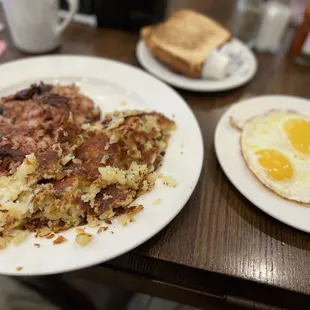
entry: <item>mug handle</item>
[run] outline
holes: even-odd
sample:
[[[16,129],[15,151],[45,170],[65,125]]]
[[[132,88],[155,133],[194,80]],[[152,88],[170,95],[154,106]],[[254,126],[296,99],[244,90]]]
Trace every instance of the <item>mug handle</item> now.
[[[79,0],[67,0],[67,1],[69,5],[69,10],[68,15],[61,24],[58,25],[56,29],[56,33],[59,35],[62,33],[71,21],[73,18],[74,14],[76,14],[78,10],[79,6]]]

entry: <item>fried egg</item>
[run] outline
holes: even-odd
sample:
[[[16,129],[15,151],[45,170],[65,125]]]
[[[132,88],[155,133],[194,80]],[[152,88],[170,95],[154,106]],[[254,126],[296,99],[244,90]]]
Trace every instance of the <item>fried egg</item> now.
[[[298,113],[294,111],[286,111],[274,110],[247,120],[242,126],[241,143],[241,152],[247,166],[262,183],[274,192],[284,198],[302,203],[310,203],[310,117]],[[238,120],[233,118],[233,123],[238,126]]]

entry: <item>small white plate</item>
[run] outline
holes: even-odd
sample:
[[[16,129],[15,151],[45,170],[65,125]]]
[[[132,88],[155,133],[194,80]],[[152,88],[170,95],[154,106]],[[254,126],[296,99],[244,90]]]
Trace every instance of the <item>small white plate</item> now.
[[[280,221],[291,226],[306,232],[310,232],[310,208],[291,201],[286,200],[273,193],[260,183],[247,167],[242,157],[240,147],[240,131],[234,128],[230,124],[229,117],[233,115],[237,118],[244,120],[263,113],[272,109],[295,110],[305,115],[310,116],[310,101],[305,99],[294,97],[273,95],[275,96],[265,96],[249,99],[236,104],[226,111],[218,123],[215,135],[215,150],[220,164],[226,175],[233,184],[246,198],[263,211]]]
[[[232,75],[224,79],[218,81],[209,79],[193,79],[173,72],[166,66],[157,60],[152,54],[146,46],[145,42],[141,39],[137,44],[136,51],[136,55],[140,63],[145,69],[159,78],[173,86],[188,90],[203,92],[210,92],[223,91],[239,87],[252,79],[257,71],[257,61],[255,56],[251,50],[247,46],[237,39],[233,39],[233,43],[240,48],[240,52],[239,56],[242,60],[242,64],[238,70]]]
[[[176,179],[179,184],[174,188],[164,186],[159,179],[151,192],[140,197],[137,202],[143,204],[145,209],[135,216],[135,222],[131,223],[126,227],[122,226],[118,218],[114,220],[108,231],[97,234],[97,228],[85,228],[94,235],[93,241],[83,248],[75,242],[75,228],[61,233],[69,242],[53,246],[52,240],[37,238],[32,234],[22,243],[18,246],[10,245],[0,252],[0,273],[14,275],[40,275],[64,272],[95,265],[114,258],[136,247],[153,236],[166,226],[181,210],[191,195],[198,181],[203,161],[203,145],[201,133],[196,119],[184,100],[173,90],[163,83],[141,70],[125,64],[101,58],[72,56],[47,56],[27,59],[13,62],[0,66],[1,76],[7,77],[0,80],[0,96],[6,95],[26,87],[35,82],[43,81],[45,82],[76,83],[81,86],[81,91],[93,99],[96,105],[100,107],[103,113],[123,109],[145,109],[158,111],[175,120],[177,125],[177,130],[172,133],[161,170],[164,175],[170,175]],[[162,202],[158,205],[152,205],[159,197]],[[41,244],[40,248],[35,247],[34,243]],[[22,271],[17,271],[16,267],[23,267]],[[126,100],[127,105],[123,105]]]

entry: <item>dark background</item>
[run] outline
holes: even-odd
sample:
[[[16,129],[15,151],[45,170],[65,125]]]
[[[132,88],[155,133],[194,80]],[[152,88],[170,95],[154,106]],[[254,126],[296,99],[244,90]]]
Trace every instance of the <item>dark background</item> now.
[[[167,0],[80,0],[80,5],[79,12],[86,14],[94,14],[96,15],[99,27],[118,28],[130,31],[139,31],[142,26],[157,23],[165,18],[167,6]],[[65,0],[60,0],[62,10],[63,9],[67,9],[67,4]]]
[[[79,11],[80,13],[89,14],[94,14],[94,1],[92,0],[80,0],[80,7]],[[67,9],[67,2],[64,0],[60,0],[62,10],[63,9]]]

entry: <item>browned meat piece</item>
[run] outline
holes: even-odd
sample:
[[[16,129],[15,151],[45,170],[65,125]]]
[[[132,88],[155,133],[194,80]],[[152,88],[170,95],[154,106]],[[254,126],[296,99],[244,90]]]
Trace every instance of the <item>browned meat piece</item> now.
[[[10,124],[4,123],[0,123],[0,176],[4,175],[8,175],[11,170],[15,170],[23,160],[26,155],[36,151],[44,145],[44,141],[41,141],[38,143],[30,136],[23,132],[18,132],[15,126]]]
[[[13,100],[26,100],[31,99],[36,95],[40,95],[51,90],[54,87],[51,85],[45,84],[42,82],[38,85],[34,84],[32,85],[28,88],[20,91],[13,95],[8,96],[3,98],[2,99],[3,102],[7,102]]]
[[[53,93],[65,97],[69,99],[68,103],[73,116],[73,122],[78,125],[81,125],[85,123],[90,123],[94,121],[100,120],[100,110],[94,107],[93,101],[88,97],[80,93],[78,86],[73,85],[64,87],[62,86],[56,86],[50,91]]]
[[[15,171],[13,170],[20,165],[26,155],[32,153],[42,153],[58,141],[72,144],[79,131],[79,126],[86,122],[92,122],[100,118],[100,113],[89,98],[79,93],[79,88],[75,86],[54,86],[42,83],[31,85],[30,88],[23,90],[0,100],[0,175],[7,175]],[[66,137],[61,137],[61,132],[66,134]],[[43,160],[46,165],[50,161]],[[71,119],[71,125],[69,125],[69,119]],[[65,131],[62,127],[66,127]]]
[[[1,112],[0,120],[9,123],[17,125],[26,124],[28,127],[37,129],[38,125],[45,121],[49,122],[44,127],[51,127],[51,123],[53,124],[52,128],[56,128],[60,124],[69,117],[69,113],[72,112],[72,120],[75,124],[80,125],[86,122],[92,122],[98,120],[100,117],[100,112],[89,98],[79,93],[79,88],[75,86],[56,86],[54,87],[47,85],[41,83],[39,86],[33,85],[28,89],[22,91],[12,96],[9,96],[0,100]]]
[[[129,198],[127,197],[132,197],[132,199],[130,199],[130,203],[136,196],[136,191],[133,190],[129,188],[130,189],[119,188],[118,189],[116,185],[111,185],[101,190],[99,194],[97,194],[95,201],[95,202],[98,207],[98,213],[101,213],[109,210],[110,209],[114,209],[124,205],[124,201],[125,201]],[[105,199],[104,200],[105,197],[110,197]]]
[[[76,173],[85,177],[90,180],[96,179],[99,174],[98,168],[100,164],[104,150],[109,141],[109,137],[105,133],[101,132],[97,133],[91,132],[89,136],[86,136],[85,142],[75,151],[75,155],[77,159],[81,160],[81,164],[75,165]]]

